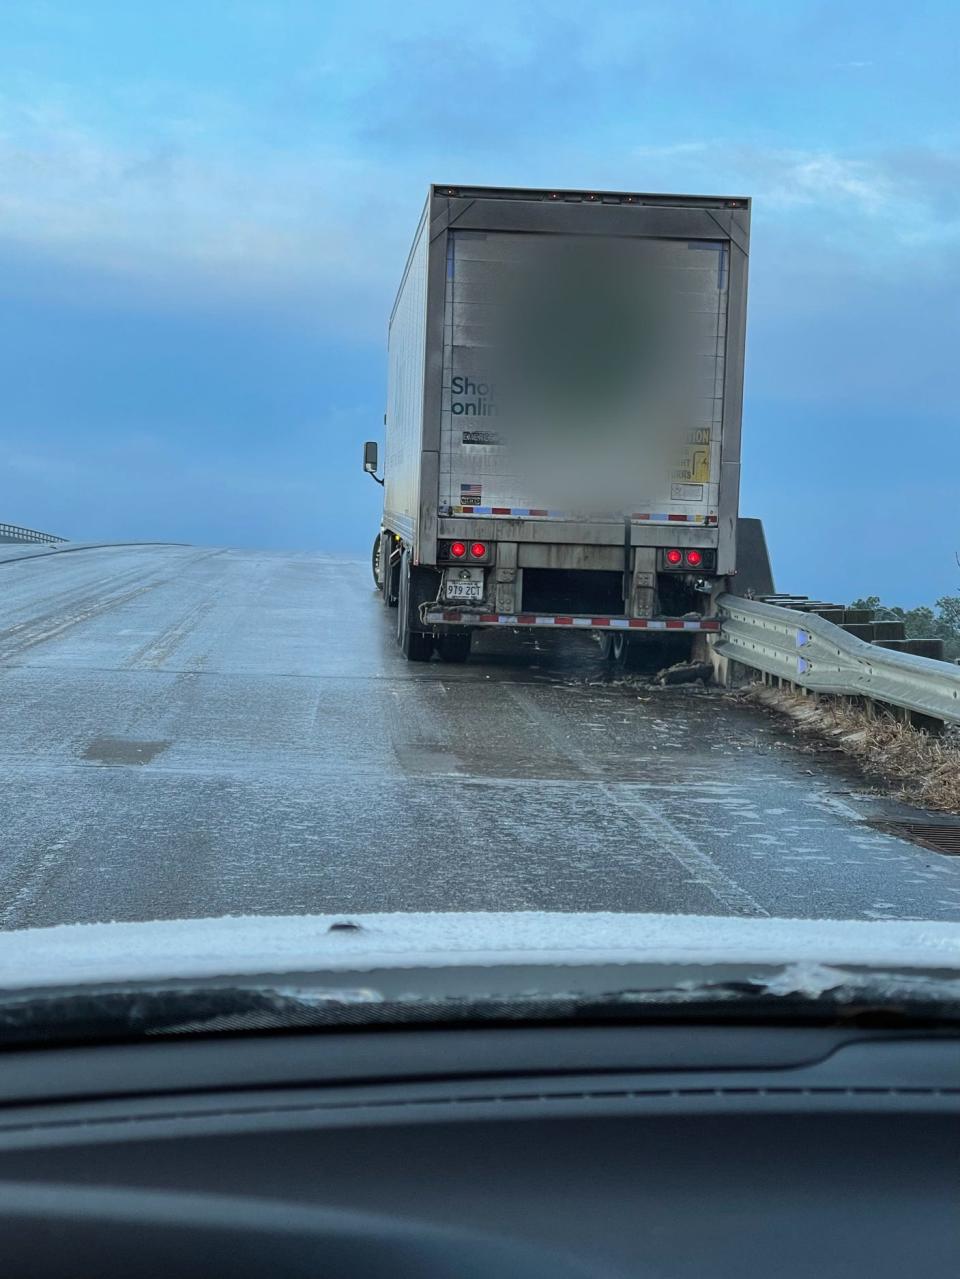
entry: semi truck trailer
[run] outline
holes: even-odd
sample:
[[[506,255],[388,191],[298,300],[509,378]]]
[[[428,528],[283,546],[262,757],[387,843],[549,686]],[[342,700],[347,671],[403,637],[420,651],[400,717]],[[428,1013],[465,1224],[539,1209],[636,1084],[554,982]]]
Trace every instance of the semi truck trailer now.
[[[374,578],[385,605],[396,608],[400,650],[411,661],[467,659],[474,631],[495,626],[595,632],[609,656],[622,661],[650,641],[669,642],[680,661],[718,630],[714,603],[736,575],[741,418],[750,212],[749,198],[433,185],[429,191],[390,316],[383,472],[376,440],[364,445],[364,469],[383,484],[383,515],[373,554]]]

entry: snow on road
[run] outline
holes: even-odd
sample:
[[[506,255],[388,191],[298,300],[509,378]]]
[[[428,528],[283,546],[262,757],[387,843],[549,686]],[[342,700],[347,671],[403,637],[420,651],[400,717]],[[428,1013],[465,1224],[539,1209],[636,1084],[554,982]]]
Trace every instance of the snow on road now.
[[[259,552],[156,545],[89,549],[0,564],[0,927],[221,915],[396,911],[622,911],[754,916],[960,919],[960,863],[864,827],[861,818],[894,811],[889,801],[862,796],[850,778],[795,751],[771,720],[720,695],[690,688],[640,689],[611,680],[590,637],[483,636],[466,667],[407,665],[394,647],[394,618],[371,589],[368,566],[313,553]]]

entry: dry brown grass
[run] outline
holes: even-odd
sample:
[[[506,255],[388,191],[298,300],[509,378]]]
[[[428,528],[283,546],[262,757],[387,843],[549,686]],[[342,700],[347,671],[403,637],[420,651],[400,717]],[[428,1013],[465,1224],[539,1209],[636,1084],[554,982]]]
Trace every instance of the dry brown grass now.
[[[960,736],[953,730],[937,737],[917,729],[878,709],[867,711],[841,698],[817,699],[758,684],[744,691],[743,697],[790,717],[799,733],[804,734],[817,750],[837,750],[857,761],[870,782],[882,784],[885,792],[921,808],[960,815]]]

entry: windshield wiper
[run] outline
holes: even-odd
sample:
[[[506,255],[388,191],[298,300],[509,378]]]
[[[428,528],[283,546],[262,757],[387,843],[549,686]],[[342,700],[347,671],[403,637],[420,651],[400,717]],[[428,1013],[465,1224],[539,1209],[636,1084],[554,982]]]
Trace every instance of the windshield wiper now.
[[[0,1047],[24,1043],[107,1040],[220,1031],[246,1031],[292,1029],[320,1024],[349,1024],[351,1008],[379,1002],[380,997],[374,990],[343,990],[290,992],[259,985],[225,985],[195,986],[181,985],[114,987],[0,996]]]
[[[691,1022],[948,1026],[960,1025],[960,979],[952,972],[857,970],[798,963],[773,969],[769,974],[722,980],[694,980],[585,994],[573,988],[552,993],[416,992],[416,977],[408,973],[410,994],[387,994],[372,987],[326,987],[280,983],[126,986],[0,995],[0,1046],[139,1039],[150,1037],[421,1025],[463,1025],[473,1023],[616,1023]]]

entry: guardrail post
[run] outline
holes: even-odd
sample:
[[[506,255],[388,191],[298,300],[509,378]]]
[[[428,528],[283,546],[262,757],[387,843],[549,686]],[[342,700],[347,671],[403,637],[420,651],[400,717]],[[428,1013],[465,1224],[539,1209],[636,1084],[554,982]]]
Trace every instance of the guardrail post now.
[[[722,687],[735,688],[752,681],[756,673],[740,662],[722,655],[716,651],[715,646],[711,642],[707,648],[707,657],[713,668],[713,676],[714,682]]]
[[[939,735],[943,733],[945,726],[943,721],[916,711],[908,711],[909,721],[912,726],[931,735]]]

